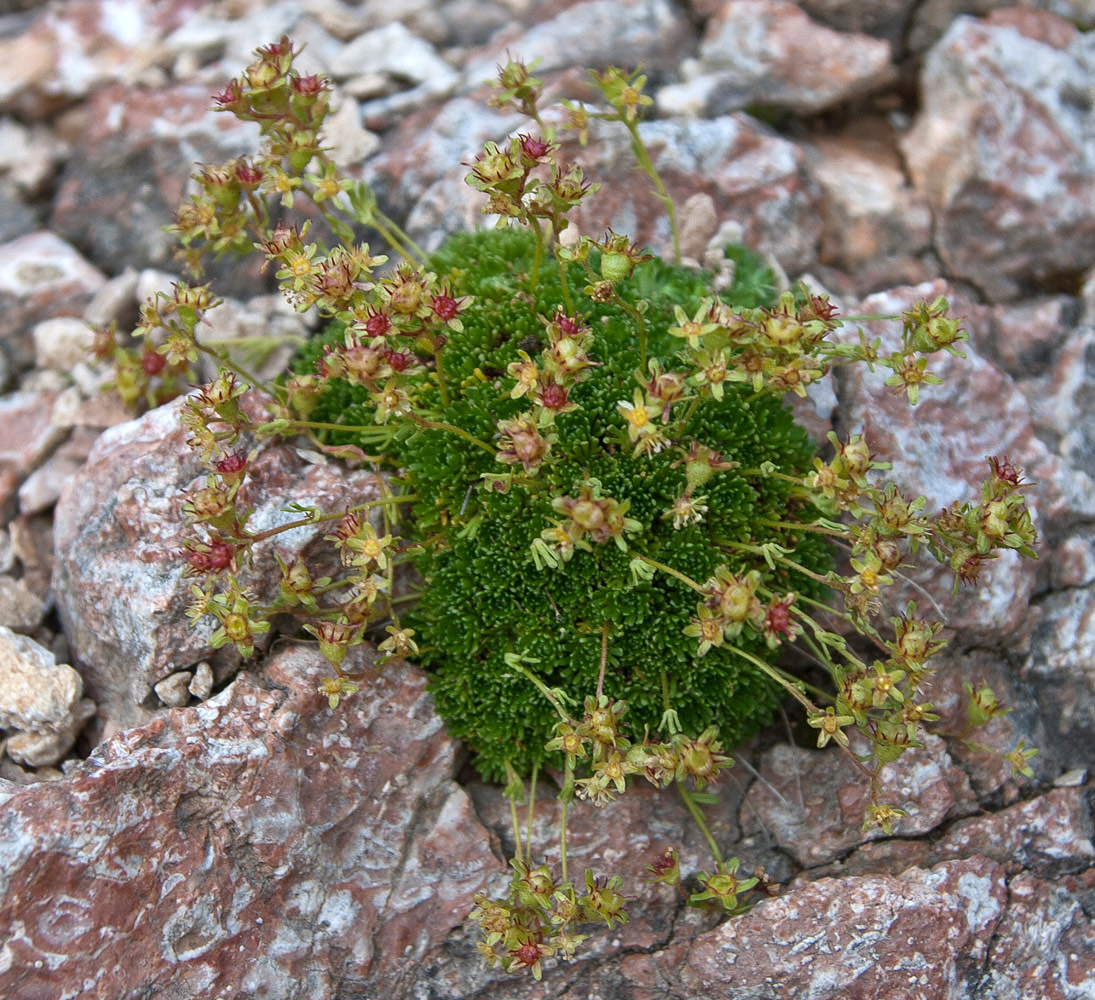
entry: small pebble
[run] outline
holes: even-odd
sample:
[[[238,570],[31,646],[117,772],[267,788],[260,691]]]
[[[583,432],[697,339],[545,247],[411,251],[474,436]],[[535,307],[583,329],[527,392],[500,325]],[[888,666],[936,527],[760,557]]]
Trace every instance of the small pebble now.
[[[188,691],[199,700],[204,701],[210,696],[214,681],[214,676],[210,664],[206,661],[202,661],[196,666],[193,678],[189,684]]]
[[[1079,787],[1086,783],[1088,774],[1087,769],[1081,768],[1076,768],[1064,772],[1053,781],[1054,787]]]
[[[169,707],[182,707],[188,704],[190,696],[188,686],[195,675],[189,671],[180,671],[170,675],[154,685],[154,691],[162,703]]]

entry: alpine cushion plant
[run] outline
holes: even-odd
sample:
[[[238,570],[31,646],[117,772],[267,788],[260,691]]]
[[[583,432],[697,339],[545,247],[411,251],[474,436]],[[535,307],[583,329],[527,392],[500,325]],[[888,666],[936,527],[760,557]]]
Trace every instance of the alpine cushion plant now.
[[[901,809],[879,800],[879,769],[913,745],[935,716],[926,693],[942,626],[910,605],[884,615],[885,591],[923,549],[951,566],[958,581],[974,585],[983,562],[1005,547],[1033,556],[1034,533],[1017,469],[995,457],[979,500],[933,513],[877,476],[885,468],[861,436],[831,440],[823,458],[784,402],[845,364],[878,365],[912,405],[935,382],[927,358],[966,339],[942,298],[903,314],[903,349],[881,357],[877,342],[834,337],[842,322],[829,300],[804,288],[774,298],[771,273],[745,248],[730,248],[736,280],[720,295],[707,274],[658,260],[619,234],[581,235],[569,217],[595,186],[563,158],[554,132],[541,117],[542,84],[516,59],[501,67],[494,102],[525,113],[530,129],[487,146],[469,165],[468,183],[484,194],[496,228],[451,237],[429,258],[379,209],[367,185],[343,177],[320,143],[329,86],[293,70],[294,46],[286,39],[258,51],[256,61],[216,99],[218,109],[258,123],[264,139],[256,157],[204,168],[174,227],[193,266],[207,253],[261,253],[274,268],[287,300],[330,321],[276,385],[266,385],[234,363],[188,399],[184,419],[210,472],[184,508],[195,529],[181,556],[194,579],[191,617],[217,619],[213,640],[250,656],[276,616],[293,615],[332,667],[319,689],[331,707],[370,694],[343,667],[346,650],[374,635],[384,654],[415,657],[430,670],[433,699],[451,734],[466,741],[483,776],[508,783],[517,846],[509,892],[501,901],[478,896],[474,912],[487,961],[540,976],[545,958],[574,956],[582,923],[627,920],[619,877],[590,872],[572,881],[566,853],[566,808],[577,797],[599,805],[625,793],[634,777],[677,789],[711,846],[716,870],[701,874],[691,900],[734,911],[759,880],[741,876],[706,828],[698,796],[732,761],[723,751],[768,721],[784,693],[799,702],[818,742],[851,749],[847,730],[859,730],[872,752],[854,758],[872,792],[867,821],[888,829]],[[236,498],[249,474],[250,441],[300,434],[328,454],[381,471],[381,498],[338,512],[294,504],[284,525],[254,532]],[[129,401],[158,402],[183,385],[199,353],[216,354],[195,335],[203,314],[216,303],[208,286],[180,286],[143,308],[136,349],[103,332],[95,349],[118,364],[117,387]],[[302,560],[283,566],[279,597],[263,606],[240,580],[256,541],[316,520],[328,522],[340,573],[321,577]],[[606,106],[567,105],[567,124],[583,137],[593,117],[621,123],[676,232],[672,203],[640,138],[643,77],[612,69],[594,76]],[[558,867],[531,856],[516,826],[516,801],[543,770],[554,777],[563,803]],[[279,217],[300,198],[309,201],[339,241],[329,248]],[[792,645],[828,672],[829,692],[808,685],[788,667]],[[988,690],[971,688],[971,724],[1005,711]],[[355,241],[355,224],[379,231],[398,263]],[[651,869],[657,881],[680,886],[678,856],[671,851]],[[422,579],[416,594],[397,594],[396,573],[409,565]],[[248,387],[265,397],[266,417],[242,399]],[[1031,751],[1018,747],[1008,758],[1023,772]]]

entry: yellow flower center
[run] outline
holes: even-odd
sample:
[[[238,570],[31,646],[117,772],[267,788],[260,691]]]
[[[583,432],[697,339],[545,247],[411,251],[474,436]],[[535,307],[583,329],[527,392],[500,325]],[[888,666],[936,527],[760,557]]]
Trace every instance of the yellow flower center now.
[[[643,406],[639,405],[634,407],[628,415],[628,419],[633,427],[640,428],[648,424],[649,416],[647,409]]]

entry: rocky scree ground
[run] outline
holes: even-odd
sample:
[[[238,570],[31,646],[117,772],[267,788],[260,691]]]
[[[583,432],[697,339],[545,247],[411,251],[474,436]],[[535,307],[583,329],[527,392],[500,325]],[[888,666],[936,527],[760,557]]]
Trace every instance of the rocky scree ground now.
[[[1040,1000],[1095,997],[1095,881],[1091,771],[1095,753],[1095,12],[1087,0],[571,0],[409,0],[403,3],[91,0],[44,3],[0,3],[0,832],[0,994],[25,1000],[68,997],[445,998],[534,997]],[[87,321],[132,323],[138,303],[176,277],[164,232],[193,164],[247,153],[255,134],[208,110],[209,96],[281,32],[307,45],[301,64],[337,81],[329,144],[427,247],[480,219],[460,162],[521,123],[486,106],[482,83],[509,51],[531,60],[556,94],[591,99],[582,68],[644,64],[657,104],[643,134],[682,213],[686,254],[702,263],[730,239],[760,248],[787,275],[833,293],[848,312],[890,312],[945,292],[972,335],[966,362],[944,357],[935,368],[947,380],[912,411],[867,375],[847,377],[800,409],[813,432],[859,430],[894,459],[898,484],[939,506],[968,495],[994,453],[1026,469],[1041,538],[1040,562],[996,561],[986,587],[949,602],[947,580],[927,572],[915,581],[947,605],[952,641],[934,689],[941,735],[900,759],[888,780],[908,811],[889,838],[859,834],[865,792],[840,753],[815,751],[780,727],[740,751],[710,820],[722,848],[781,883],[779,895],[722,921],[641,880],[646,865],[674,844],[687,871],[711,864],[682,806],[646,790],[571,818],[573,860],[630,875],[632,922],[594,938],[582,962],[548,967],[542,983],[490,973],[480,963],[465,918],[475,892],[502,886],[509,828],[499,792],[466,777],[461,749],[445,736],[414,666],[388,668],[334,714],[314,691],[324,663],[311,646],[278,640],[243,670],[187,626],[176,544],[178,496],[198,474],[172,405],[130,422],[87,357]],[[669,235],[658,204],[632,170],[624,137],[606,131],[586,150],[567,147],[604,185],[583,211],[582,228],[626,231],[666,252]],[[376,485],[287,445],[263,451],[263,518],[291,500],[334,506]],[[218,273],[219,309],[208,336],[310,331],[248,268]],[[963,680],[986,681],[1014,708],[980,736],[990,747],[1039,746],[1035,781],[1017,786],[999,759],[962,743]],[[550,850],[555,805],[541,804],[532,842]],[[278,538],[283,559],[316,543],[305,530]]]

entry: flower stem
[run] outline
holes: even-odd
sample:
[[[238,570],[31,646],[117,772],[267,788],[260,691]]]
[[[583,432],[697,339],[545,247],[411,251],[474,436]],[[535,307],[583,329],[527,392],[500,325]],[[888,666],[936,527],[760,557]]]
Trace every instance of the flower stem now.
[[[754,553],[790,569],[828,587],[833,585],[831,580],[825,576],[816,573],[791,560],[767,550],[763,547],[722,539],[718,539],[718,544],[724,548]]]
[[[567,263],[556,256],[560,279],[560,288],[563,300],[565,310],[568,315],[573,315],[573,307],[569,289],[567,274]]]
[[[276,398],[276,392],[256,377],[230,359],[226,354],[222,354],[214,349],[203,344],[194,337],[193,342],[199,351],[215,359],[219,364],[228,369],[248,383],[251,387]]]
[[[639,133],[637,121],[623,117],[623,121],[630,134],[634,154],[640,168],[651,180],[655,187],[657,197],[665,207],[672,235],[675,264],[680,265],[681,261],[680,239],[677,224],[674,204],[651,159],[644,143]]]
[[[561,798],[561,809],[559,833],[560,837],[560,854],[562,881],[564,885],[568,880],[567,835],[567,827],[568,809],[574,780],[572,759],[568,756],[565,767],[563,788]]]
[[[722,854],[707,824],[699,807],[686,787],[683,781],[677,781],[676,785],[683,802],[699,828],[707,843],[717,864],[721,866],[723,862]]]
[[[847,538],[847,534],[842,532],[814,524],[799,522],[788,522],[755,517],[754,523],[771,527],[808,531],[844,540]]]
[[[539,271],[542,259],[544,238],[543,233],[537,221],[532,219],[530,225],[535,237],[535,245],[533,265],[529,277],[529,291],[532,297],[532,305],[535,310],[535,295],[537,287]]]
[[[606,621],[602,625],[601,631],[602,635],[601,652],[599,672],[596,693],[598,702],[603,695],[603,686],[607,662],[608,638],[610,627],[610,622]]]
[[[638,554],[637,558],[656,569],[661,571],[677,579],[698,593],[706,594],[704,587],[694,581],[689,577],[680,571],[666,564],[651,558],[642,554]]]
[[[533,826],[536,789],[538,773],[538,764],[534,764],[531,772],[528,799],[528,805],[526,825],[526,832],[527,836],[526,847],[526,855],[530,860],[533,855],[532,848]]]
[[[466,440],[492,455],[496,452],[495,448],[461,428],[446,422],[428,419],[412,412],[410,416],[416,423],[428,429],[448,431]]]
[[[789,692],[810,714],[816,714],[820,711],[815,704],[794,684],[779,671],[752,654],[733,645],[728,645],[723,648],[728,648],[735,654],[751,663]]]

